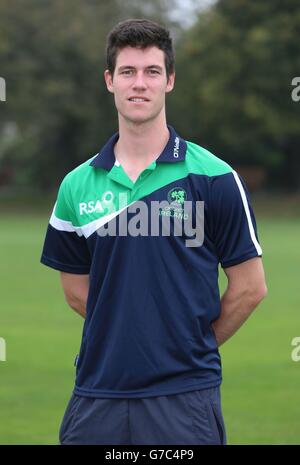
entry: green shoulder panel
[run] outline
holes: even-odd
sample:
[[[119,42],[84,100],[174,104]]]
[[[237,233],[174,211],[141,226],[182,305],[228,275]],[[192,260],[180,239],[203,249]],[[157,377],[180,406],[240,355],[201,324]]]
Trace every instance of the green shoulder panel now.
[[[188,170],[190,173],[209,176],[215,176],[222,175],[233,171],[230,165],[221,159],[214,155],[206,149],[194,143],[187,141],[187,147],[186,162],[188,166]]]
[[[186,161],[175,163],[153,163],[145,170],[146,174],[143,179],[135,183],[124,183],[125,174],[121,166],[112,168],[113,175],[102,168],[95,168],[90,166],[90,162],[96,155],[83,163],[66,175],[60,187],[54,215],[60,220],[71,222],[73,226],[80,227],[90,224],[100,218],[118,211],[126,205],[143,198],[171,183],[185,178],[190,174],[206,176],[216,176],[231,172],[232,168],[227,163],[200,146],[191,142],[187,142]],[[118,170],[120,170],[120,176],[116,175]],[[122,184],[119,180],[124,179]]]
[[[184,178],[191,174],[207,176],[214,176],[226,174],[233,171],[232,170],[231,166],[221,159],[217,157],[207,150],[196,144],[187,141],[187,147],[186,158],[184,162],[176,163],[162,163],[157,165],[154,175],[150,177],[147,183],[147,179],[139,189],[138,193],[140,198],[144,197],[157,190],[173,182]]]
[[[86,185],[85,181],[89,178],[93,168],[89,166],[91,161],[96,155],[95,155],[78,166],[68,173],[66,175],[62,181],[58,191],[57,200],[55,208],[55,216],[60,220],[72,222],[73,225],[78,225],[75,206],[82,195],[82,186]]]

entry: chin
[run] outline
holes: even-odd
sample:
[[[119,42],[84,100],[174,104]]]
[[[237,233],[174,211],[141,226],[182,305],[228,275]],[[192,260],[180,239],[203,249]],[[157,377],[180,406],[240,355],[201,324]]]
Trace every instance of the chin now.
[[[124,114],[122,115],[125,120],[132,123],[133,124],[141,124],[149,122],[154,120],[158,117],[159,113],[158,111],[158,113],[145,115],[140,115]]]
[[[150,116],[133,116],[127,115],[123,118],[128,122],[134,124],[141,124],[146,123],[154,119],[156,117]]]

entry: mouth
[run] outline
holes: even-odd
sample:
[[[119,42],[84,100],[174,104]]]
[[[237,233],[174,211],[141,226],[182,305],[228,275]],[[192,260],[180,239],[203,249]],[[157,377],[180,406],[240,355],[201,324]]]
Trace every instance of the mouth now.
[[[132,97],[128,99],[130,102],[137,103],[142,103],[149,102],[149,100],[145,98],[141,97]]]

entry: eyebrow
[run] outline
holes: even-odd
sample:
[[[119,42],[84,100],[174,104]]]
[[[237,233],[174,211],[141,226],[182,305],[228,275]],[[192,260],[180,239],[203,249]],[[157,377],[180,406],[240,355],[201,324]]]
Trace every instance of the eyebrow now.
[[[126,65],[122,66],[121,65],[118,69],[118,71],[121,71],[127,69],[125,70],[130,69],[134,69],[132,70],[137,69],[134,66]],[[153,68],[160,70],[158,71],[163,71],[163,68],[161,66],[157,65],[150,65],[145,68],[147,69],[155,69]]]

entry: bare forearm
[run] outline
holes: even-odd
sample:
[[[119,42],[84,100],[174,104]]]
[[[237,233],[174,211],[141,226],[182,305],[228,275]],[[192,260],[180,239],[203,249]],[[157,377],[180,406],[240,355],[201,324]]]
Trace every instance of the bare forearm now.
[[[261,294],[252,294],[247,291],[237,293],[229,288],[228,287],[221,299],[221,313],[219,318],[212,325],[216,338],[218,346],[220,346],[232,336],[243,324],[248,318],[252,312],[262,299],[265,296]]]
[[[87,298],[83,299],[78,298],[72,302],[72,305],[69,304],[74,311],[75,311],[84,318],[86,317],[86,299]]]
[[[77,275],[61,272],[61,280],[65,295],[66,300],[71,308],[84,318],[86,317],[86,307],[89,289],[89,275]]]

